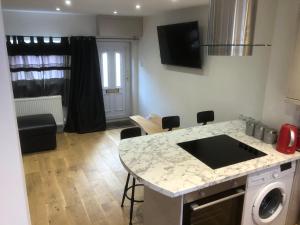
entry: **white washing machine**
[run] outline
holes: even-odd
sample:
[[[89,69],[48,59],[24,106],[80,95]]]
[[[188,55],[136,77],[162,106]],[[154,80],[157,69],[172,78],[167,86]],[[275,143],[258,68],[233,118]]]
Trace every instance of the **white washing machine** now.
[[[293,181],[295,170],[296,162],[285,164],[262,171],[249,176],[247,182],[246,192],[244,204],[243,216],[242,221],[242,225],[283,225],[285,224],[289,202]]]

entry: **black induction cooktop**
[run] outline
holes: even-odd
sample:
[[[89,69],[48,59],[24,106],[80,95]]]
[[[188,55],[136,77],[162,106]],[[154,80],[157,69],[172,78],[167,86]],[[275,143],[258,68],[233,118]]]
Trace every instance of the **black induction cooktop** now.
[[[178,143],[179,146],[192,155],[204,163],[212,169],[216,169],[242,162],[261,157],[266,156],[266,154],[252,147],[241,142],[226,135],[219,135],[221,136],[216,136],[208,138],[190,141],[188,142]]]

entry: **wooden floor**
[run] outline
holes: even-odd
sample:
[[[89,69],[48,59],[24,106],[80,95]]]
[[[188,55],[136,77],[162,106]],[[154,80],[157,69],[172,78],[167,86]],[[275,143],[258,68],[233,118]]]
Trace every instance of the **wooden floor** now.
[[[128,225],[129,203],[127,200],[123,210],[120,206],[121,198],[127,174],[119,160],[117,146],[119,142],[119,130],[111,130],[109,131],[82,135],[76,134],[58,134],[57,138],[58,144],[57,150],[27,155],[23,157],[29,203],[32,225]],[[140,203],[135,209],[134,224],[142,224],[142,219],[141,214],[142,206]],[[142,198],[143,194],[141,189],[137,197]]]

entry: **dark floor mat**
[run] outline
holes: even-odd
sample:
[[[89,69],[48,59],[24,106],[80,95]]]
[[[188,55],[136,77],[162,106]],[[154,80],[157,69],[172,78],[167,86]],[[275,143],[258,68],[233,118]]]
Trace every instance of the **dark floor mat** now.
[[[123,128],[136,126],[129,118],[128,120],[116,121],[112,122],[108,122],[107,125],[107,129],[114,129]]]

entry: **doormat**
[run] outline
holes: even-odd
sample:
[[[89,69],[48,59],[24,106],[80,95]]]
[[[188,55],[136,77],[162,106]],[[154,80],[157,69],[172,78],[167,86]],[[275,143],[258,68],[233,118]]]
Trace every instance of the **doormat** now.
[[[111,122],[107,122],[107,129],[116,129],[121,128],[132,127],[137,126],[129,119],[127,120],[117,121]]]

